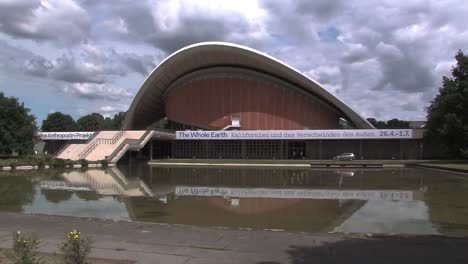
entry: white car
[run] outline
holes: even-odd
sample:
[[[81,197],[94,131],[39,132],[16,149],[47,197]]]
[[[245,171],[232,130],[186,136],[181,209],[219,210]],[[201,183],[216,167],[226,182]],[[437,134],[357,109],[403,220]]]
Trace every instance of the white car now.
[[[333,160],[338,160],[342,161],[347,160],[353,160],[355,159],[355,155],[352,153],[342,153],[338,155],[334,157],[333,156]]]

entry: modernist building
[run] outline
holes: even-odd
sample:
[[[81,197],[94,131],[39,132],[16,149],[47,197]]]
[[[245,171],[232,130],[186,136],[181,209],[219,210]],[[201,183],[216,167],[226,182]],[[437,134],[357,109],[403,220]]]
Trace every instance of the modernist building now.
[[[308,130],[321,130],[340,129],[343,122],[349,127],[356,129],[374,129],[371,124],[348,106],[330,93],[317,82],[284,63],[268,55],[250,48],[229,43],[207,42],[188,46],[172,54],[156,67],[143,84],[128,110],[123,126],[124,130],[146,130],[158,127],[158,122],[164,118],[181,130],[237,130],[241,131]],[[339,138],[330,140],[269,140],[261,139],[231,140],[178,140],[152,143],[150,149],[152,157],[254,159],[258,158],[291,159],[309,158],[314,159],[327,159],[341,152],[353,152],[360,158],[417,158],[421,155],[419,141],[413,139],[413,134],[412,138],[379,140],[362,138],[349,140]]]
[[[62,134],[53,132],[42,136],[46,140],[56,139],[63,140],[70,136],[79,141],[62,148],[56,156],[65,159],[107,160],[115,164],[121,157],[136,155],[148,159],[171,158],[242,159],[329,159],[340,153],[351,152],[359,159],[418,159],[424,157],[421,129],[392,130],[378,130],[339,99],[328,92],[317,82],[284,63],[268,55],[244,46],[218,42],[207,42],[192,45],[175,52],[158,65],[144,82],[127,112],[121,131],[100,131],[86,141],[74,132]],[[170,131],[161,131],[161,119],[169,125]]]

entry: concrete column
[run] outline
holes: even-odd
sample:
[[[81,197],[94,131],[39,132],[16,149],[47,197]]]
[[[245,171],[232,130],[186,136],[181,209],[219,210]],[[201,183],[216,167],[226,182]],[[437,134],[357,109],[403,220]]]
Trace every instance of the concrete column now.
[[[176,141],[172,141],[171,148],[171,156],[172,158],[176,158],[177,157],[175,151],[175,147]]]
[[[132,153],[134,152],[130,151],[127,151],[127,152],[129,156],[129,163],[130,173],[131,175],[132,163]]]
[[[400,160],[403,159],[404,153],[403,145],[403,141],[401,138],[399,141],[399,158]]]
[[[149,166],[150,168],[150,177],[149,182],[150,186],[152,186],[153,180],[153,166]]]
[[[419,159],[422,160],[423,158],[423,144],[421,140],[418,142],[419,144],[418,143],[419,147]]]
[[[319,159],[322,160],[323,159],[322,156],[322,140],[319,140]]]
[[[285,159],[284,148],[285,150],[284,145],[284,140],[280,140],[279,142],[280,146],[280,155],[279,159]]]
[[[219,157],[209,157],[209,143],[211,143],[207,140],[204,141],[205,152],[203,156],[201,157],[197,157],[199,158],[209,159],[207,158],[211,159],[215,159]]]
[[[361,138],[359,141],[359,158],[361,158],[362,160],[363,156],[363,149],[362,151],[363,147],[362,140]]]
[[[149,160],[153,160],[153,145],[154,141],[152,140],[151,139],[150,146],[150,155]]]
[[[247,157],[246,143],[245,140],[242,140],[241,143],[241,155],[242,159],[246,159]]]

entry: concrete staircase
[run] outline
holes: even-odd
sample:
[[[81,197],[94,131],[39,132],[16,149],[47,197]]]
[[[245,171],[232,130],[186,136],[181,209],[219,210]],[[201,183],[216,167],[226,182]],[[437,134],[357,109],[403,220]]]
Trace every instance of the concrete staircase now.
[[[123,141],[119,146],[119,147],[114,150],[114,152],[109,155],[109,162],[112,163],[117,163],[120,158],[129,150],[133,150],[137,151],[144,147],[146,144],[152,137],[155,132],[153,131],[146,131],[141,138],[137,140],[128,138]]]
[[[87,144],[68,144],[68,145],[64,147],[60,153],[55,157],[57,158],[64,159],[68,159],[75,160],[79,159],[79,155],[87,146]]]
[[[56,157],[58,158],[75,160],[84,159],[91,161],[107,160],[111,163],[116,163],[125,152],[131,147],[135,147],[137,150],[145,145],[152,136],[152,131],[125,131],[122,130],[118,131],[101,131],[93,138],[85,144],[70,144],[63,149]],[[118,158],[115,157],[118,153]]]

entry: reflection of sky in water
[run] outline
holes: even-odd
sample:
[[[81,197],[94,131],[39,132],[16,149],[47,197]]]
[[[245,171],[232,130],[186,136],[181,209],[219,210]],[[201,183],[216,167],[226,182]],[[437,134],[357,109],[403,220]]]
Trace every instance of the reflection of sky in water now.
[[[79,197],[74,192],[69,199],[55,203],[47,200],[44,194],[42,194],[40,189],[36,187],[36,193],[31,204],[25,205],[23,207],[23,213],[60,215],[82,217],[103,218],[108,219],[129,220],[127,209],[124,203],[115,199],[111,196],[103,196],[96,200],[85,200]]]
[[[369,201],[339,226],[333,230],[337,232],[364,233],[391,233],[414,234],[435,234],[439,233],[433,228],[429,219],[428,208],[423,201]]]

